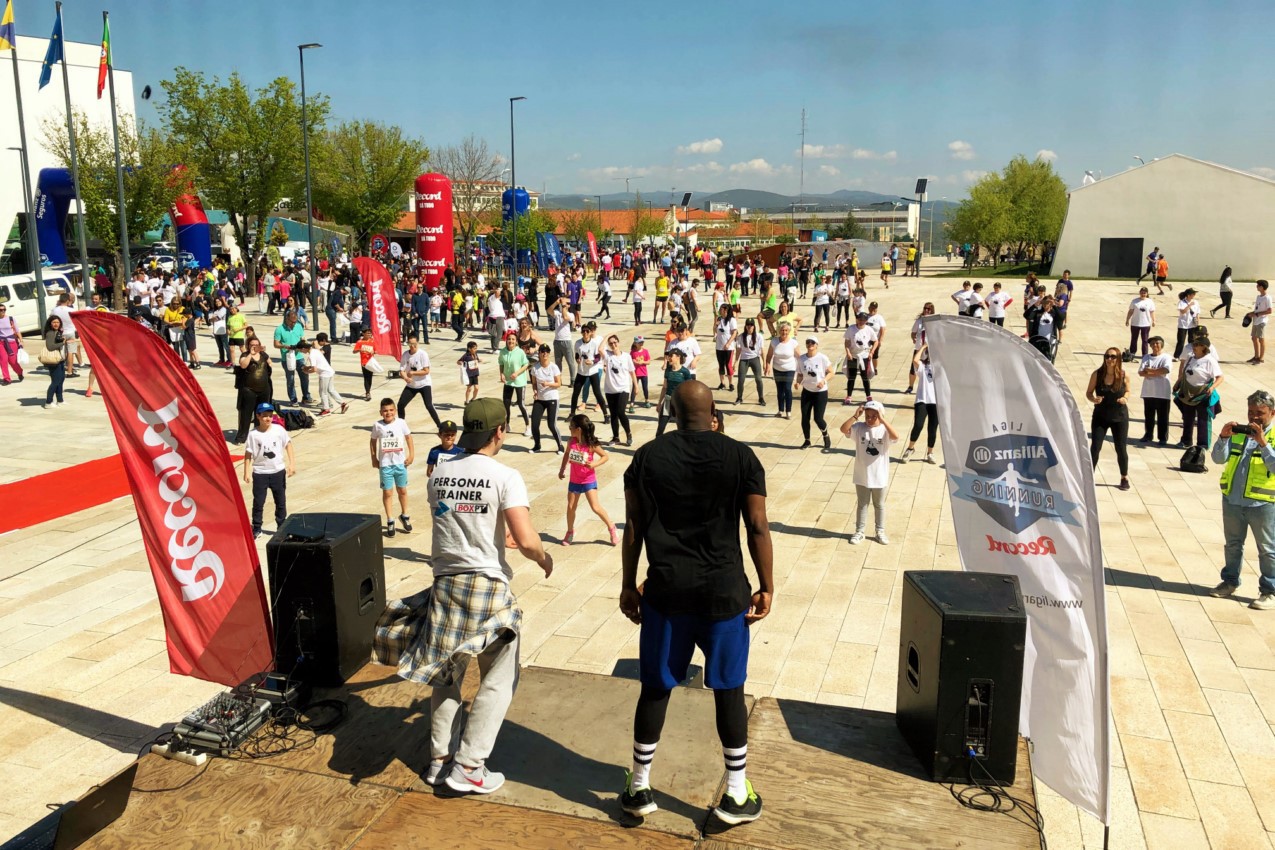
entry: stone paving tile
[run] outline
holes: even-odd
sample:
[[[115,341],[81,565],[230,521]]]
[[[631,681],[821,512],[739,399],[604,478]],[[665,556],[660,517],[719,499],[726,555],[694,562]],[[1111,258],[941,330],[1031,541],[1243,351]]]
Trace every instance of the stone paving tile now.
[[[1177,473],[1178,450],[1131,447],[1132,492],[1115,491],[1115,457],[1108,447],[1099,463],[1097,501],[1108,569],[1114,728],[1112,847],[1163,846],[1263,846],[1275,825],[1271,767],[1275,762],[1275,617],[1201,594],[1217,581],[1221,535],[1214,469],[1205,477]],[[853,458],[838,438],[831,453],[791,450],[800,440],[798,422],[763,416],[764,408],[723,406],[731,434],[754,443],[769,478],[778,590],[773,617],[754,627],[748,691],[892,711],[895,697],[902,569],[959,569],[944,469],[919,462],[895,467],[888,503],[891,546],[845,544],[854,525]],[[169,675],[162,630],[131,501],[123,498],[65,519],[0,536],[0,685],[102,712],[112,735],[128,722],[150,731],[216,692],[216,686]],[[618,554],[594,542],[562,549],[564,486],[556,477],[556,457],[529,455],[523,438],[513,437],[504,459],[525,474],[535,522],[548,539],[559,568],[550,580],[519,562],[513,584],[527,613],[523,662],[610,673],[619,661],[636,658],[636,629],[617,613]],[[43,801],[69,798],[128,758],[123,742],[103,734],[86,738],[30,713],[0,704],[0,780],[23,791],[0,800],[0,835],[32,819]],[[0,483],[111,453],[104,407],[82,397],[83,379],[71,382],[71,405],[48,414],[15,403],[41,393],[43,378],[0,390]],[[379,498],[362,457],[373,406],[357,401],[348,417],[333,417],[296,437],[300,470],[288,494],[293,511],[332,509],[334,496],[344,509],[379,513]],[[1130,284],[1079,282],[1068,334],[1056,365],[1078,396],[1097,361],[1093,352],[1126,336],[1121,326]],[[427,519],[416,533],[387,545],[386,578],[391,594],[408,595],[429,581]],[[1228,376],[1222,394],[1229,413],[1269,376],[1229,359],[1249,348],[1239,322],[1210,322]],[[1100,848],[1101,827],[1042,786],[1051,846]],[[903,326],[926,298],[943,304],[955,281],[926,278],[873,294],[894,327]],[[900,431],[910,427],[910,399],[899,392],[906,373],[906,347],[887,347],[875,393]],[[615,520],[623,517],[621,474],[631,450],[620,449],[601,473],[600,499]],[[5,758],[25,736],[58,749],[57,771],[40,772]],[[227,376],[206,369],[196,375],[220,416],[229,422],[234,404]],[[441,367],[435,381],[441,416],[459,418],[457,378]],[[349,393],[357,384],[349,349],[337,347],[338,389]],[[63,438],[56,457],[30,424],[32,415],[57,426]],[[1206,800],[1225,807],[1245,798],[1233,818],[1201,817]],[[597,519],[582,511],[579,532],[583,542],[602,537]],[[639,442],[653,434],[654,418],[644,407],[634,419]],[[1241,597],[1251,599],[1256,559],[1249,545]],[[436,363],[445,364],[455,347],[439,340],[428,347]],[[415,471],[412,498],[421,505],[425,477]],[[829,424],[838,426],[851,411],[834,403]],[[387,378],[372,389],[375,398],[397,391]],[[1211,741],[1188,754],[1179,737]],[[434,442],[427,432],[417,437],[422,452]],[[838,332],[823,337],[835,351]],[[633,329],[611,323],[624,337]]]

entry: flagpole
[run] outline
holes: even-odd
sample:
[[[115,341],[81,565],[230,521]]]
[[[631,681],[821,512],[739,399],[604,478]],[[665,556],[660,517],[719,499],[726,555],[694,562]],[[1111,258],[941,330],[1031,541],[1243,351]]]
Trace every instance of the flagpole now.
[[[38,318],[42,329],[47,320],[47,292],[43,281],[39,238],[34,207],[34,196],[32,190],[32,177],[30,170],[22,100],[16,41],[16,36],[11,55],[18,117],[21,151],[21,165],[25,197],[25,205],[29,250],[31,254],[30,261],[35,279],[38,296],[37,301]]]
[[[126,285],[131,276],[130,239],[128,231],[122,166],[121,161],[114,79],[113,54],[108,46],[107,73],[114,144],[115,165],[117,181],[120,241],[123,263],[123,278]],[[109,41],[109,12],[103,10],[104,27]]]
[[[61,51],[61,60],[70,151],[70,160],[73,184],[78,208],[77,224],[82,283],[82,296],[86,306],[89,299],[90,283],[84,219],[86,211],[84,202],[80,189],[76,138],[70,97],[69,78],[66,57],[64,28],[59,27],[62,33],[63,43]],[[62,3],[58,0],[56,10],[59,23],[62,19]]]

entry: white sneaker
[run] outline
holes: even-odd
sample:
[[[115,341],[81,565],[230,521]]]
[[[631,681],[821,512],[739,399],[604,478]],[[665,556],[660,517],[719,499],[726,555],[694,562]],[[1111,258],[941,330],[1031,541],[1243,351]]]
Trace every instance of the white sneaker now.
[[[523,434],[524,437],[532,437],[532,430],[530,426],[527,426],[524,431]]]
[[[861,531],[855,531],[849,539],[850,544],[857,545],[863,542],[865,538],[865,534]]]
[[[57,406],[55,402],[49,402],[51,403],[46,403],[42,406],[44,410],[49,410],[54,408]]]
[[[431,761],[424,779],[427,784],[431,786],[437,786],[443,783],[454,764],[453,759],[449,758],[442,761],[432,760]]]
[[[503,774],[488,771],[484,764],[471,770],[467,770],[457,762],[446,775],[445,782],[450,789],[459,793],[491,794],[503,785],[505,778]]]
[[[915,451],[913,448],[906,448],[902,454],[900,458],[900,464],[906,464],[910,459],[913,455]]]
[[[1248,607],[1257,610],[1268,610],[1275,609],[1275,593],[1263,593],[1256,599],[1251,602]]]
[[[883,530],[878,530],[876,535],[876,539],[879,544],[884,545],[888,545],[889,541],[886,532]]]

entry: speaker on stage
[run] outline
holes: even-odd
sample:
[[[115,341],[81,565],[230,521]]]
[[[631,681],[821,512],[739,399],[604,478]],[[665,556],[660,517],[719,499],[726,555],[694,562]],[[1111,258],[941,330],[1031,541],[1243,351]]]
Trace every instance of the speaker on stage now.
[[[987,779],[971,762],[976,758],[991,776],[1008,786],[1015,778],[1026,629],[1026,616],[1017,578],[1011,575],[944,571],[905,571],[904,576],[896,716],[898,727],[933,781]]]
[[[370,659],[372,638],[376,621],[386,606],[382,541],[379,516],[359,514],[317,513],[288,516],[266,546],[277,672],[293,675],[312,685],[331,686],[341,685]]]

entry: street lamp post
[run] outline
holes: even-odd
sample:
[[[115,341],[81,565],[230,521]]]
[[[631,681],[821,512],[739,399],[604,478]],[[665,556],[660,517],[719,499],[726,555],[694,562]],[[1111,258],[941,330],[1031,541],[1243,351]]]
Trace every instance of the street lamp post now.
[[[319,294],[314,245],[313,213],[310,160],[308,152],[308,128],[304,65],[304,52],[308,49],[320,48],[322,45],[318,43],[306,43],[299,46],[302,121],[305,189],[307,221],[308,264],[310,273],[311,291],[311,307],[317,317]]]
[[[512,238],[512,258],[513,280],[516,291],[518,274],[517,221],[518,215],[516,189],[517,191],[514,116],[514,102],[526,100],[525,96],[509,97],[510,104],[511,172]]]

